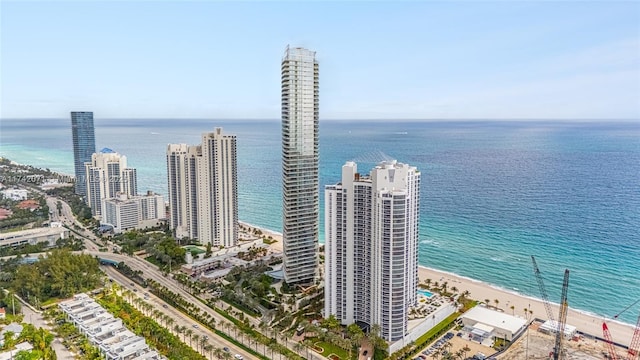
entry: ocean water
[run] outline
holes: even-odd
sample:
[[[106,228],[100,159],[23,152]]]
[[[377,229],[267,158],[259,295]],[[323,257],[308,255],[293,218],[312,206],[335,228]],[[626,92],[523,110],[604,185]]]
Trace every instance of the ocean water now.
[[[422,172],[419,264],[476,279],[527,296],[539,297],[529,255],[535,255],[551,300],[559,303],[564,268],[570,268],[569,306],[580,310],[611,317],[640,298],[640,123],[514,122],[475,121],[471,122],[378,122],[322,121],[320,127],[320,187],[339,181],[341,166],[348,160],[356,160],[361,172],[368,172],[381,158],[390,157],[415,166]],[[280,121],[148,120],[95,120],[97,149],[108,147],[127,156],[129,165],[138,169],[139,191],[151,190],[167,194],[165,149],[168,143],[200,143],[200,133],[222,126],[225,132],[236,134],[238,143],[239,215],[243,221],[281,231]],[[3,120],[0,124],[0,154],[13,160],[69,174],[73,173],[70,119],[34,120]],[[635,324],[640,308],[636,306],[620,316],[621,321]],[[322,242],[324,194],[321,190],[321,238]]]

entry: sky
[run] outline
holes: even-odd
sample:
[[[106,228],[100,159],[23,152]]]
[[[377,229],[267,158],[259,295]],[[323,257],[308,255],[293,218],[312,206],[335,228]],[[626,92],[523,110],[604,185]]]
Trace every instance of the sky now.
[[[0,118],[65,118],[72,111],[94,111],[96,118],[157,118],[280,119],[280,62],[287,44],[315,50],[320,72],[320,119],[640,119],[640,1],[367,1],[235,1],[73,1],[69,2],[0,0]]]

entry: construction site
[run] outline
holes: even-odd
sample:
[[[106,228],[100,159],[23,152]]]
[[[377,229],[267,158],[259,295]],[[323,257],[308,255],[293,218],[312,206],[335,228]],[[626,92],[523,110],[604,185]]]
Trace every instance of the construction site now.
[[[565,270],[560,303],[560,309],[557,319],[553,313],[540,271],[533,255],[531,256],[534,272],[544,304],[548,321],[538,319],[532,320],[526,331],[503,353],[499,354],[495,358],[501,360],[541,359],[566,360],[598,360],[602,359],[619,360],[640,360],[640,315],[628,347],[622,346],[613,339],[605,319],[602,324],[602,335],[588,336],[575,331],[575,327],[566,324],[568,303],[569,269]],[[636,304],[640,303],[640,298],[637,301],[623,309],[609,319],[616,320],[623,313],[633,308]]]

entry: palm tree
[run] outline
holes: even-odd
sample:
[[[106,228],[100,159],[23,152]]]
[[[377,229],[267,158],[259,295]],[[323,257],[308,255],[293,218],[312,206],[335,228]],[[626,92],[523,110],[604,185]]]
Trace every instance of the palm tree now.
[[[448,282],[445,281],[441,286],[443,294],[444,293],[448,292],[447,291]]]
[[[466,343],[462,349],[464,351],[464,355],[466,359],[466,355],[470,350],[471,352],[471,349]]]
[[[452,288],[451,286],[451,290],[453,293],[457,293],[458,292],[458,288],[454,286]]]
[[[187,328],[186,333],[190,340],[190,345],[191,347],[192,339],[193,331],[192,329],[188,329]]]
[[[193,337],[194,342],[195,340],[196,347],[199,351],[199,343],[200,335],[198,334],[194,334]]]
[[[513,305],[511,305],[510,308],[512,310],[512,314],[515,315],[515,306]]]
[[[496,308],[498,308],[499,300],[498,299],[494,299],[494,301]]]
[[[210,360],[212,359],[214,346],[210,344],[207,343],[203,348],[206,353],[209,353],[209,356]]]
[[[214,354],[219,360],[222,356],[223,358],[223,353],[226,353],[221,348],[215,347],[213,351]]]
[[[204,353],[205,351],[205,345],[207,344],[207,340],[204,336],[200,338],[200,348],[201,348]]]
[[[430,289],[430,286],[432,282],[432,279],[428,278],[424,280],[425,283],[428,289]]]
[[[488,299],[484,299],[485,303],[486,304],[490,306],[489,303],[490,305],[490,299],[486,298]]]

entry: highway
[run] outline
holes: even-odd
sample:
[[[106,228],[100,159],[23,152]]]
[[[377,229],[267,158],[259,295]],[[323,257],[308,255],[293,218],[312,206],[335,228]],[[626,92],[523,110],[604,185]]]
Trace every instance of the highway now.
[[[212,331],[166,303],[159,298],[155,296],[146,289],[134,284],[126,277],[110,266],[102,266],[102,268],[108,276],[116,281],[122,288],[131,290],[134,295],[144,300],[144,296],[148,293],[148,300],[145,301],[153,306],[154,310],[157,310],[169,316],[175,321],[175,325],[183,326],[192,330],[194,335],[208,336],[208,342],[217,347],[222,349],[226,346],[232,355],[237,354],[241,355],[246,359],[255,359],[256,357],[241,349],[225,339],[220,337]],[[207,357],[206,352],[201,352],[199,344],[193,343],[192,348]],[[185,343],[188,344],[186,334],[185,337]],[[173,328],[168,330],[173,332]]]
[[[203,313],[209,314],[216,321],[217,327],[221,328],[223,323],[229,323],[235,326],[234,324],[204,304],[182,288],[181,284],[169,277],[165,277],[161,271],[154,265],[138,257],[98,251],[100,247],[93,241],[101,241],[92,232],[88,230],[74,217],[70,207],[66,202],[62,201],[55,197],[47,196],[46,200],[49,207],[53,212],[52,216],[65,224],[72,229],[74,224],[82,229],[76,232],[84,239],[86,249],[81,252],[83,253],[118,262],[125,262],[133,271],[142,271],[145,278],[153,280],[175,293],[179,295],[184,299],[193,304]],[[222,344],[227,343],[228,349],[237,349],[237,353],[241,354],[245,359],[256,359],[256,357],[240,351],[236,346],[232,347],[230,343],[209,331],[209,341],[213,342],[213,339]],[[309,358],[306,351],[298,352],[294,350],[295,342],[288,340],[286,346],[292,351],[298,354],[304,358]],[[257,344],[257,352],[270,354],[271,353],[267,346],[262,344]],[[261,321],[250,316],[246,316],[257,330]],[[314,354],[312,350],[309,354],[311,359],[325,359],[324,357]],[[58,217],[57,203],[59,200],[62,204],[62,214]],[[111,249],[113,244],[107,241],[108,249]],[[129,284],[132,281],[128,280],[125,284]],[[165,313],[167,309],[161,308]],[[168,308],[177,311],[170,306]],[[112,269],[112,273],[117,271]]]

